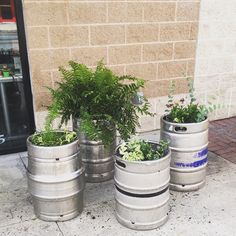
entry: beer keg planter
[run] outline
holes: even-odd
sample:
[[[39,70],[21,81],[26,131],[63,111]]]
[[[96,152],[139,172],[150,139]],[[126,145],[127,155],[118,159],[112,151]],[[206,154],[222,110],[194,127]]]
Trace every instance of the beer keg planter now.
[[[73,129],[77,134],[79,138],[79,148],[80,150],[79,155],[82,160],[85,167],[85,175],[86,181],[94,183],[108,181],[114,177],[114,159],[113,157],[116,146],[116,142],[115,131],[114,134],[114,138],[113,142],[109,145],[103,145],[102,141],[96,141],[88,139],[85,134],[79,131],[80,123],[80,119],[73,119]]]
[[[68,122],[72,118],[79,118],[80,125],[75,120],[73,129],[76,131],[79,138],[80,150],[80,157],[82,157],[86,170],[86,180],[89,182],[100,182],[108,180],[112,178],[114,174],[114,161],[113,157],[116,144],[115,142],[116,138],[115,136],[116,128],[119,133],[122,140],[125,140],[135,134],[135,130],[139,122],[139,113],[143,115],[152,115],[148,110],[150,105],[146,99],[140,94],[138,99],[139,104],[134,104],[133,100],[140,89],[144,87],[144,80],[128,75],[121,76],[115,74],[100,61],[97,65],[96,69],[92,69],[83,64],[80,64],[74,61],[69,61],[69,68],[60,67],[59,69],[62,74],[62,80],[55,89],[51,88],[52,101],[51,110],[56,114],[60,114],[60,125]]]
[[[85,187],[84,168],[81,160],[78,155],[78,139],[68,144],[57,146],[40,146],[34,145],[31,141],[32,136],[30,136],[27,141],[28,155],[28,166],[27,170],[28,184],[28,189],[33,199],[34,210],[37,217],[46,221],[63,221],[71,219],[77,216],[83,209],[83,192]]]
[[[115,182],[115,199],[116,203],[115,212],[118,222],[129,228],[137,230],[150,230],[158,227],[164,224],[168,220],[169,208],[169,200],[170,158],[170,150],[168,150],[163,157],[157,160],[143,161],[128,161],[123,159],[119,153],[119,146],[118,146],[115,157],[115,174],[114,178]],[[149,142],[153,148],[158,148],[158,143],[153,142]]]
[[[170,189],[178,191],[192,191],[197,190],[201,188],[205,185],[206,173],[208,148],[208,124],[209,122],[207,118],[201,122],[191,123],[176,123],[167,121],[166,116],[161,116],[161,139],[166,139],[170,141],[169,145],[171,150],[170,185]]]

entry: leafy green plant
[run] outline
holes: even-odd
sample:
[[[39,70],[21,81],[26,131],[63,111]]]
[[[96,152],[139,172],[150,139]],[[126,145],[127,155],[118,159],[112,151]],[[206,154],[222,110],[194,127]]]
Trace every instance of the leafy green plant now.
[[[137,92],[144,86],[144,81],[131,76],[116,76],[110,69],[106,68],[102,62],[98,62],[95,72],[82,64],[79,64],[73,61],[69,61],[70,69],[65,69],[64,67],[60,67],[59,69],[63,76],[62,81],[57,83],[57,88],[55,89],[49,88],[52,95],[52,104],[49,108],[49,113],[54,113],[61,117],[61,124],[68,122],[71,117],[81,119],[80,129],[92,140],[102,140],[104,144],[108,144],[113,141],[115,128],[119,131],[122,139],[127,140],[131,135],[135,133],[136,126],[139,125],[139,118],[138,113],[143,114],[152,115],[148,110],[150,105],[145,98],[142,105],[135,105],[132,101]],[[55,118],[49,114],[53,118],[49,123]]]
[[[170,91],[168,97],[168,102],[166,105],[166,111],[165,109],[166,114],[165,118],[167,121],[179,123],[194,123],[203,121],[207,118],[209,113],[214,111],[218,108],[220,108],[220,105],[216,105],[209,102],[208,103],[207,105],[202,105],[198,103],[197,102],[194,93],[194,89],[193,82],[191,78],[187,78],[189,90],[189,98],[185,100],[184,98],[183,98],[176,102],[174,99],[173,95],[175,91],[175,84],[173,81],[170,86]]]
[[[133,139],[128,142],[124,142],[120,147],[118,150],[119,150],[119,154],[121,155],[122,159],[129,161],[144,161],[157,160],[165,156],[168,152],[168,142],[163,140],[160,141],[158,145],[147,142],[143,140],[142,140]]]
[[[77,136],[75,132],[67,131],[68,130],[62,131],[48,130],[44,130],[44,131],[33,134],[30,141],[32,142],[32,144],[39,146],[59,146],[71,143],[77,139]]]
[[[31,143],[37,146],[59,146],[71,143],[77,139],[77,133],[73,132],[67,130],[59,131],[53,129],[52,124],[53,120],[58,116],[56,106],[52,107],[49,114],[46,118],[46,119],[43,132],[35,132],[30,139]]]

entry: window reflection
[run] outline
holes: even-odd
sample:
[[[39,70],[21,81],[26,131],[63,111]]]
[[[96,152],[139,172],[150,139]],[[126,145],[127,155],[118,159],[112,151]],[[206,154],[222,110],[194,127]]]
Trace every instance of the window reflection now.
[[[22,73],[21,58],[20,58],[17,28],[15,17],[14,2],[11,0],[1,0],[0,3],[0,155],[2,150],[9,148],[13,148],[21,145],[25,145],[25,141],[29,133],[29,120],[27,108],[25,100],[24,85],[24,79]]]

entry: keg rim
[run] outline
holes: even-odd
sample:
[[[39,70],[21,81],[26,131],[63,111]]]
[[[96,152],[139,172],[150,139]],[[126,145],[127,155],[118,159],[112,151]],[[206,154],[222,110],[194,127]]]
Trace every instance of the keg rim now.
[[[122,159],[123,158],[118,155],[117,156],[117,151],[121,145],[120,143],[117,147],[116,146],[114,157],[115,155],[116,160],[126,163],[133,164],[131,163],[138,164],[143,164],[150,165],[154,163],[163,162],[168,159],[169,159],[171,154],[171,150],[169,146],[168,149],[166,150],[168,150],[167,154],[159,159],[155,160],[151,160],[137,161],[130,161]],[[155,141],[148,140],[144,140],[144,141],[152,144],[156,144],[159,145],[159,142]]]
[[[200,122],[184,123],[171,122],[166,120],[165,117],[167,117],[167,114],[161,116],[161,121],[162,119],[163,123],[174,125],[183,126],[188,126],[201,125],[205,123],[208,123],[209,122],[209,118],[207,116],[206,119]]]

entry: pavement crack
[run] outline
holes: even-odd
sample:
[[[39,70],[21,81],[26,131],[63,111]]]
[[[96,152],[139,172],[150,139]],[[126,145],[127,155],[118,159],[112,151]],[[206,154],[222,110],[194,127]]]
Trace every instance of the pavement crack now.
[[[10,214],[13,220],[14,217],[12,212],[10,208],[9,210]]]
[[[58,228],[62,235],[63,236],[65,236],[58,223],[57,221],[56,224]]]
[[[11,223],[7,224],[0,225],[0,228],[3,228],[13,226],[18,224],[19,226],[19,224],[31,221],[38,219],[36,218],[34,219],[23,220]]]
[[[26,165],[22,157],[20,155],[20,159],[26,171],[27,170],[28,170]]]

